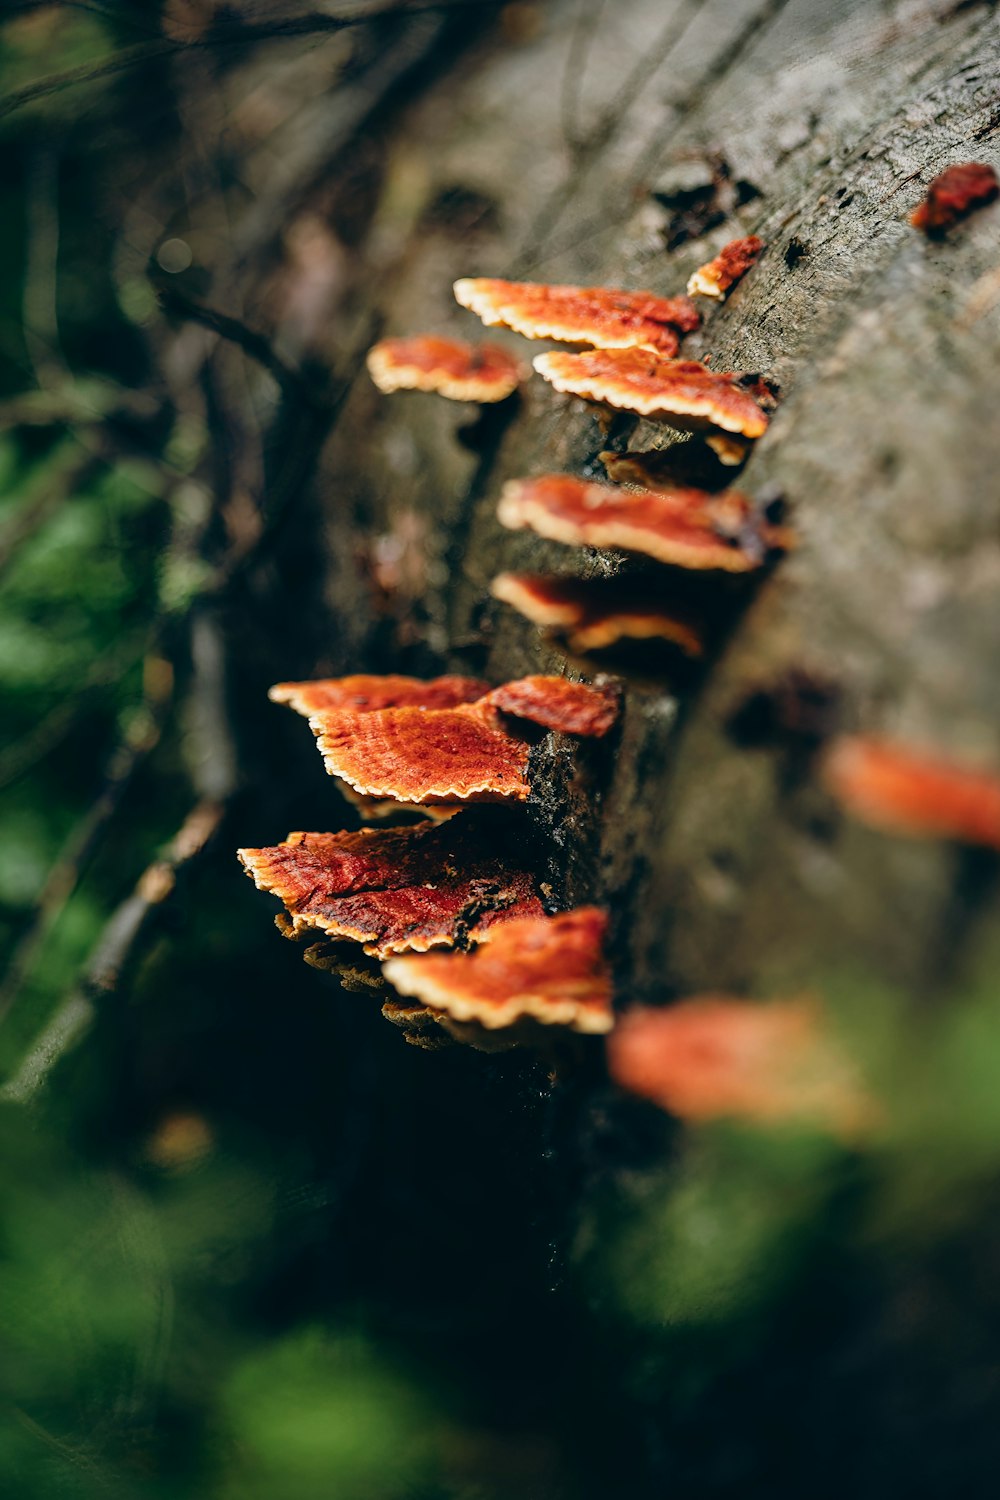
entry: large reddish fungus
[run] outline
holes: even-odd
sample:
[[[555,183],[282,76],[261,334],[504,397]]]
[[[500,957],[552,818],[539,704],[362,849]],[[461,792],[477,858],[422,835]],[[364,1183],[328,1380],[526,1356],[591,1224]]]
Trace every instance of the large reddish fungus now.
[[[750,394],[740,386],[738,374],[713,372],[700,363],[663,358],[639,349],[590,350],[579,353],[550,352],[535,357],[534,368],[559,391],[667,423],[680,430],[717,429],[753,440],[766,432],[768,417]]]
[[[701,656],[704,647],[698,626],[679,612],[667,610],[659,600],[643,594],[631,581],[597,579],[585,580],[528,574],[503,573],[492,580],[491,593],[539,626],[564,635],[571,650],[582,653],[609,648],[624,639],[642,640],[657,639],[670,642],[690,657]]]
[[[489,701],[499,710],[561,733],[589,737],[603,737],[614,724],[619,712],[620,696],[617,689],[609,684],[595,687],[556,676],[535,675],[503,684],[489,694]]]
[[[513,393],[525,377],[526,371],[519,361],[500,345],[487,343],[476,346],[460,340],[427,335],[382,340],[368,351],[367,364],[370,375],[379,390],[389,393],[403,388],[436,393],[452,400],[485,404],[499,402]]]
[[[700,1121],[729,1116],[765,1122],[810,1118],[842,1134],[854,1134],[871,1120],[872,1111],[847,1062],[825,1030],[819,1004],[808,997],[764,1004],[708,995],[663,1008],[638,1008],[624,1015],[608,1044],[609,1073],[622,1088],[648,1099],[682,1119]]]
[[[688,297],[662,298],[648,292],[574,286],[514,282],[485,278],[466,278],[455,282],[454,291],[459,303],[475,312],[487,325],[504,325],[530,338],[543,338],[606,349],[644,348],[669,356],[678,350],[679,336],[697,329],[701,317]]]
[[[311,715],[310,722],[328,771],[366,798],[391,798],[395,803],[428,806],[468,801],[491,802],[527,799],[530,790],[526,777],[531,741],[511,728],[501,715],[509,715],[567,733],[591,736],[605,734],[617,715],[618,695],[609,687],[592,687],[553,676],[536,676],[505,684],[473,702],[440,709],[406,707],[366,710],[337,709]]]
[[[392,959],[384,965],[385,976],[401,994],[415,999],[460,1021],[474,1021],[488,1029],[504,1027],[529,1017],[544,1024],[562,1025],[583,1033],[604,1033],[613,1027],[611,978],[602,950],[607,924],[605,912],[588,906],[555,917],[512,921],[489,935],[489,940],[471,953],[413,959]]]
[[[764,242],[755,235],[729,241],[714,259],[698,268],[689,279],[687,289],[689,294],[703,296],[719,300],[723,299],[730,288],[757,262],[765,247]]]
[[[401,803],[431,804],[464,801],[525,800],[530,792],[526,776],[530,744],[507,731],[487,699],[449,709],[394,708],[360,713],[342,709],[318,714],[309,718],[328,772],[368,797],[389,798]]]
[[[355,675],[339,678],[274,684],[267,695],[274,702],[288,705],[305,717],[326,711],[342,709],[364,712],[397,707],[415,707],[428,709],[447,708],[474,701],[489,691],[489,684],[476,679],[449,675],[427,680],[401,675]]]
[[[994,201],[1000,194],[1000,181],[994,168],[990,165],[979,163],[968,163],[949,167],[933,179],[929,185],[924,199],[911,214],[910,223],[930,235],[939,235],[977,208]]]
[[[768,551],[789,544],[789,532],[768,525],[746,497],[733,491],[717,496],[690,487],[659,491],[628,491],[588,482],[570,475],[551,475],[507,482],[496,512],[502,524],[512,529],[529,528],[543,536],[570,545],[586,545],[637,552],[663,562],[689,568],[745,572],[761,565]]]
[[[284,843],[264,849],[241,849],[238,856],[258,887],[282,899],[289,917],[280,924],[285,935],[299,939],[314,929],[330,937],[362,943],[365,952],[380,958],[403,951],[418,952],[484,935],[493,925],[521,916],[537,916],[543,911],[530,874],[510,867],[500,855],[485,854],[473,836],[458,823],[437,827],[425,825],[415,829],[329,833],[292,833]]]
[[[1000,848],[1000,776],[986,771],[957,766],[947,760],[888,741],[858,737],[843,737],[832,744],[822,764],[823,777],[828,788],[853,816],[880,829],[901,834],[942,836]]]

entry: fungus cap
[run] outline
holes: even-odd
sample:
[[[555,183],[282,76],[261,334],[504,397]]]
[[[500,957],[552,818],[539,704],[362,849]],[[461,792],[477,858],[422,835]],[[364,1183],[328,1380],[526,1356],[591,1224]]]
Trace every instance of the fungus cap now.
[[[620,693],[609,683],[593,686],[552,675],[536,675],[508,682],[489,693],[489,700],[495,708],[557,732],[586,737],[603,737],[612,727],[618,716],[620,705]]]
[[[967,163],[951,166],[935,177],[929,185],[924,199],[910,215],[910,224],[930,235],[941,234],[975,209],[994,201],[1000,193],[1000,181],[995,170],[991,165],[980,163]]]
[[[635,1009],[623,1015],[608,1045],[609,1073],[621,1088],[650,1100],[682,1119],[698,1122],[727,1116],[767,1122],[806,1118],[821,1122],[841,1134],[852,1134],[871,1121],[872,1111],[847,1061],[827,1033],[819,1004],[811,997],[761,1003],[720,996],[702,996],[664,1007]]]
[[[512,394],[523,381],[527,373],[522,364],[502,346],[490,343],[474,345],[462,340],[428,335],[420,335],[403,338],[388,338],[374,345],[367,354],[367,367],[373,381],[380,391],[388,393],[403,389],[435,393],[452,400],[488,404],[502,401]]]
[[[569,353],[555,351],[535,356],[533,368],[559,391],[667,423],[681,430],[717,429],[748,438],[756,438],[765,433],[769,420],[753,396],[741,388],[736,374],[714,372],[697,362],[666,359],[637,348]]]
[[[726,244],[716,257],[696,270],[689,279],[687,289],[690,296],[698,295],[722,301],[730,288],[737,283],[757,261],[765,248],[764,242],[755,235],[733,240]]]
[[[508,1026],[528,1016],[545,1025],[561,1025],[583,1033],[605,1033],[613,1026],[611,978],[602,950],[607,927],[607,915],[596,907],[583,907],[560,915],[512,921],[491,933],[488,940],[470,953],[389,960],[382,971],[398,992],[459,1021],[474,1021],[490,1030]]]
[[[502,524],[512,529],[529,528],[550,539],[570,545],[586,545],[636,552],[661,562],[693,569],[712,569],[741,573],[759,567],[768,551],[788,544],[789,532],[768,526],[747,497],[732,490],[718,497],[694,488],[634,491],[589,482],[570,475],[551,475],[508,481],[501,494],[497,514]]]
[[[381,676],[358,674],[345,677],[298,682],[284,682],[273,685],[268,694],[271,701],[289,706],[304,717],[341,708],[361,712],[397,707],[446,708],[477,700],[489,691],[489,684],[476,679],[455,675],[445,675],[430,680],[394,674]]]
[[[531,339],[543,338],[606,349],[643,348],[669,356],[677,352],[680,336],[699,327],[700,314],[687,296],[664,298],[650,292],[539,283],[515,282],[490,278],[462,278],[453,285],[457,301],[478,315],[487,326],[504,325]]]
[[[949,837],[1000,849],[1000,776],[988,771],[960,766],[940,757],[885,739],[845,736],[833,742],[822,762],[822,778],[833,795],[853,816],[877,828],[899,834]]]
[[[605,649],[624,639],[640,640],[659,639],[673,644],[690,657],[699,657],[703,651],[702,635],[695,623],[676,611],[667,610],[657,599],[643,594],[629,581],[595,579],[587,580],[508,572],[498,575],[491,584],[491,592],[535,624],[564,634],[571,649],[583,653]]]
[[[331,833],[293,833],[279,846],[239,849],[238,857],[258,888],[280,898],[288,914],[278,923],[284,935],[298,940],[316,930],[332,938],[362,943],[365,953],[381,958],[397,952],[421,952],[483,935],[494,925],[518,916],[538,916],[543,911],[531,876],[496,853],[485,854],[469,830],[458,823],[409,829]]]
[[[309,721],[328,772],[367,797],[388,798],[403,804],[449,804],[457,802],[525,800],[530,792],[526,777],[530,745],[503,727],[487,699],[449,709],[392,708],[358,713],[342,709],[313,715]]]

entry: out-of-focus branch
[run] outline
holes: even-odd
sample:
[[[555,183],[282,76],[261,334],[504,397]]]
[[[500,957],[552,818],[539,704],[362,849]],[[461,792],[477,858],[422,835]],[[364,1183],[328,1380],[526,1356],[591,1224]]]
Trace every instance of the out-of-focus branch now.
[[[131,784],[159,741],[173,693],[173,671],[161,657],[148,662],[144,722],[121,742],[110,758],[101,793],[70,834],[45,881],[33,911],[12,956],[0,990],[0,1022],[6,1017],[34,966],[36,959],[96,852],[106,830],[117,813]]]
[[[138,962],[159,919],[182,878],[207,849],[225,814],[225,805],[203,799],[192,808],[162,856],[147,867],[133,891],[111,916],[91,955],[80,986],[60,1006],[13,1077],[0,1090],[0,1098],[26,1104],[44,1083],[52,1067],[90,1025],[95,1015],[95,1001],[116,991],[131,968]]]
[[[282,389],[306,400],[311,399],[310,389],[299,372],[288,365],[277,355],[267,336],[250,328],[240,320],[189,298],[174,287],[161,287],[156,291],[160,306],[167,315],[190,321],[204,327],[237,346],[271,375]]]
[[[364,13],[340,17],[317,12],[259,24],[236,22],[214,27],[202,37],[182,40],[164,37],[134,44],[97,63],[88,63],[53,74],[0,99],[0,120],[27,105],[75,86],[113,76],[135,66],[192,48],[213,48],[231,45],[247,45],[276,38],[340,33],[344,30],[395,17],[406,18],[423,14],[471,13],[478,9],[498,9],[503,0],[439,0],[440,3],[386,6]]]

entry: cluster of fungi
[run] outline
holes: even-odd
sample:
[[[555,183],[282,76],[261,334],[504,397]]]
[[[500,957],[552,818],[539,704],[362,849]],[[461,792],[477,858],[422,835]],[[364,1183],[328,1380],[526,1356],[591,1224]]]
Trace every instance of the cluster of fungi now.
[[[269,696],[307,718],[327,770],[364,823],[392,820],[392,826],[330,833],[293,833],[279,846],[238,851],[257,887],[281,899],[280,931],[306,946],[306,961],[336,974],[346,988],[377,992],[385,1015],[417,1046],[537,1044],[568,1032],[608,1035],[607,1062],[617,1084],[682,1118],[810,1119],[845,1137],[867,1129],[877,1115],[812,996],[762,1003],[711,994],[616,1014],[606,946],[608,914],[593,904],[560,911],[558,898],[531,866],[530,841],[516,814],[532,796],[533,751],[546,734],[601,740],[615,729],[623,703],[617,682],[599,673],[592,683],[539,674],[494,686],[470,677],[359,676],[277,684]],[[656,639],[687,658],[704,652],[703,622],[665,595],[664,578],[754,574],[795,543],[792,532],[740,490],[677,482],[676,455],[658,451],[601,455],[611,484],[556,473],[508,481],[498,500],[499,522],[571,547],[611,549],[654,565],[653,582],[502,572],[491,593],[583,656],[628,640]],[[681,340],[702,322],[691,296],[721,300],[762,255],[764,242],[752,236],[732,242],[691,276],[685,296],[466,277],[455,284],[456,299],[488,324],[579,348],[539,354],[533,368],[557,390],[704,436],[716,477],[742,462],[767,427],[776,389],[760,376],[723,372],[678,357]],[[892,833],[946,837],[1000,848],[1000,778],[878,739],[837,734],[820,751],[819,775],[828,792],[851,816]],[[368,369],[381,391],[412,389],[483,404],[508,400],[528,376],[524,363],[502,346],[426,335],[383,340],[369,352]],[[935,236],[999,191],[991,168],[952,167],[933,183],[911,222]]]

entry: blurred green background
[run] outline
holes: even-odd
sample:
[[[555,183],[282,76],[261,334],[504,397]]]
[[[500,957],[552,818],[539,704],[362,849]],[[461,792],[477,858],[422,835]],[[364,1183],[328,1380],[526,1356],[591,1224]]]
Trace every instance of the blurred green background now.
[[[231,392],[224,380],[184,403],[186,339],[156,299],[172,276],[193,301],[201,291],[197,235],[186,238],[186,195],[240,194],[235,149],[193,148],[169,42],[203,38],[216,9],[192,0],[160,7],[12,5],[0,34],[0,133],[0,824],[0,1490],[16,1500],[110,1496],[143,1500],[521,1500],[656,1495],[978,1494],[993,1481],[999,1445],[1000,1018],[991,963],[942,1016],[916,1015],[856,974],[822,976],[836,1021],[886,1107],[886,1127],[855,1151],[808,1131],[678,1127],[652,1107],[622,1098],[604,1079],[599,1044],[554,1076],[534,1057],[409,1049],[372,1004],[305,966],[275,935],[231,852],[250,826],[261,842],[295,828],[350,823],[300,727],[259,711],[268,680],[351,663],[325,641],[323,608],[276,647],[291,596],[312,579],[307,518],[253,589],[241,568],[274,518],[250,513],[232,482],[224,515],[213,507]],[[183,58],[251,91],[306,43],[247,40]],[[375,28],[335,65],[362,69],[390,36]],[[244,407],[273,416],[280,396],[247,373]],[[347,182],[337,231],[349,249],[353,185]],[[35,86],[76,69],[98,75],[52,91]]]

